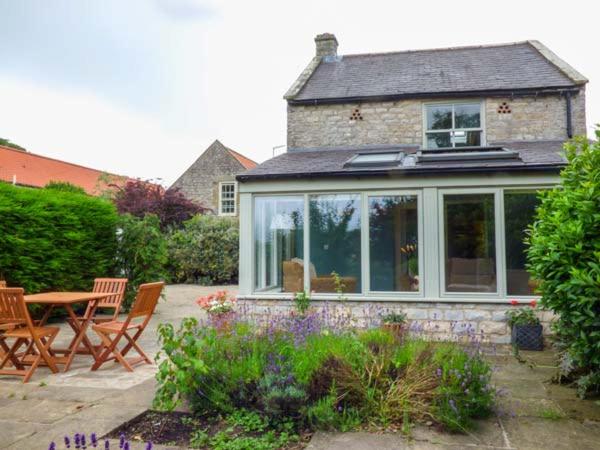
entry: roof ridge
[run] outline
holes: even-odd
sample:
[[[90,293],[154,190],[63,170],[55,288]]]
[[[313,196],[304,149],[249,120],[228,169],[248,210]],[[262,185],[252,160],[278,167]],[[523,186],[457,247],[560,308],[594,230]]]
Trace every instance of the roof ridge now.
[[[505,47],[529,44],[531,42],[526,40],[524,41],[518,41],[503,43],[473,45],[442,47],[436,47],[420,49],[401,50],[395,51],[359,53],[339,55],[343,58],[350,57],[373,56],[381,56],[399,54],[432,52],[477,49],[490,48]]]
[[[86,166],[79,164],[66,161],[55,158],[42,155],[28,151],[24,151],[0,145],[0,149],[7,150],[19,153],[21,155],[27,155],[36,157],[65,164],[72,166],[106,174],[126,178],[130,178],[130,177],[109,172],[104,170],[96,169]]]

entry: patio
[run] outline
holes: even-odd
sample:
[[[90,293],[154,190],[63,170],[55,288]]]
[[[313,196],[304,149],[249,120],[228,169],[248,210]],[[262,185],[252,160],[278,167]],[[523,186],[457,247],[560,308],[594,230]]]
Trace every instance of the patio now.
[[[442,448],[559,448],[596,449],[600,441],[600,405],[591,400],[583,401],[577,399],[574,390],[546,383],[553,372],[550,352],[522,354],[536,363],[534,368],[518,363],[506,348],[495,359],[498,367],[494,375],[497,387],[506,391],[500,399],[501,414],[482,422],[477,430],[469,435],[455,435],[439,432],[431,427],[418,426],[413,429],[409,440],[400,434],[354,433],[316,433],[308,449],[361,449],[370,448],[387,449],[410,448],[419,449]],[[70,372],[52,375],[47,368],[38,369],[30,383],[23,385],[19,379],[4,377],[0,378],[0,449],[46,449],[51,439],[61,443],[64,435],[77,432],[105,434],[117,426],[135,417],[150,407],[154,393],[154,380],[155,366],[138,366],[133,373],[128,373],[119,364],[107,364],[95,373],[90,371],[91,357],[76,357]],[[178,322],[184,317],[198,315],[201,311],[192,300],[199,296],[215,291],[216,287],[176,285],[165,288],[167,302],[161,301],[149,326],[141,339],[141,344],[152,358],[157,352],[156,327],[161,322]],[[72,334],[66,330],[67,325],[61,325],[58,344],[67,343]],[[237,286],[227,286],[227,290],[234,294],[237,290]]]

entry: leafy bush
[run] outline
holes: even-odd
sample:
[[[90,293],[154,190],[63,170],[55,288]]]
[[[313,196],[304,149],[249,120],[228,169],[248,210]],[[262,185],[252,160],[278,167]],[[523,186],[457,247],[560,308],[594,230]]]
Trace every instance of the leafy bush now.
[[[141,219],[128,214],[119,217],[118,226],[117,264],[122,276],[126,277],[129,281],[125,298],[123,304],[124,308],[128,309],[135,297],[135,293],[140,284],[155,281],[164,280],[168,278],[166,270],[167,257],[167,250],[166,239],[160,228],[159,218],[154,215],[148,215]]]
[[[33,189],[5,184],[0,184],[0,268],[0,279],[6,279],[11,286],[20,286],[30,293],[46,290],[89,290],[95,277],[112,275],[116,245],[115,233],[117,218],[115,207],[108,201],[79,193],[53,189]]]
[[[169,238],[168,244],[169,250],[169,268],[174,282],[193,282],[205,284],[218,284],[236,281],[238,274],[239,244],[239,234],[238,223],[235,218],[227,218],[197,215],[184,223],[182,228],[173,231]]]
[[[533,308],[516,308],[506,312],[507,322],[510,327],[517,325],[539,325],[541,320],[536,316]]]
[[[86,194],[85,190],[81,187],[67,182],[52,181],[46,184],[45,189],[51,190],[55,190],[65,192],[77,193],[82,194]]]
[[[592,388],[594,379],[600,379],[600,275],[600,145],[598,141],[590,142],[584,137],[580,137],[565,145],[568,164],[561,173],[561,186],[541,193],[541,203],[537,210],[536,220],[530,231],[528,255],[528,268],[533,277],[540,281],[541,305],[557,314],[555,332],[565,349],[575,371],[586,375]],[[600,140],[600,131],[596,131],[596,135]]]
[[[125,187],[117,187],[118,189],[114,195],[114,201],[120,214],[130,214],[139,218],[142,218],[148,214],[153,214],[158,216],[161,228],[164,230],[171,226],[178,226],[195,215],[206,212],[208,209],[186,198],[182,192],[177,188],[165,189],[161,186],[147,181],[137,180],[126,182]]]
[[[299,427],[304,425],[319,429],[349,430],[364,425],[402,424],[408,428],[411,420],[434,420],[453,430],[464,430],[472,424],[472,419],[489,414],[494,402],[494,391],[490,385],[491,368],[476,350],[471,351],[454,344],[441,344],[408,339],[400,343],[393,334],[384,329],[358,330],[343,330],[315,323],[322,315],[299,316],[294,314],[281,321],[271,317],[262,329],[239,320],[229,332],[223,332],[192,319],[185,319],[177,332],[169,323],[158,327],[163,350],[159,356],[158,389],[155,401],[155,407],[173,409],[184,400],[196,414],[221,414],[230,415],[243,408],[261,415],[272,426],[283,419],[291,420]]]

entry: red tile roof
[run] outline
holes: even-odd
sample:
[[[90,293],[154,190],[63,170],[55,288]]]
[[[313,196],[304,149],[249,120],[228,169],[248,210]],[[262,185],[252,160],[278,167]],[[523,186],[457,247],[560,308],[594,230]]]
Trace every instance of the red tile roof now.
[[[129,178],[113,174],[67,162],[3,146],[0,146],[0,181],[35,187],[42,187],[51,181],[67,182],[81,187],[89,194],[98,195],[108,188],[109,184],[123,185]]]
[[[227,149],[233,157],[237,159],[244,168],[248,170],[253,168],[257,166],[258,164],[252,160],[229,148],[227,148]]]

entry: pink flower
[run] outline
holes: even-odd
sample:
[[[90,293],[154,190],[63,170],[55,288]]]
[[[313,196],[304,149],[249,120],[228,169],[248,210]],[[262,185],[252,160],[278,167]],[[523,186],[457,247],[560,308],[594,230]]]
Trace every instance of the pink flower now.
[[[510,300],[510,304],[514,306],[518,305],[519,303],[518,301],[513,299],[514,300]]]
[[[536,300],[532,300],[530,303],[531,307],[534,308],[536,307],[537,303],[537,301]]]

